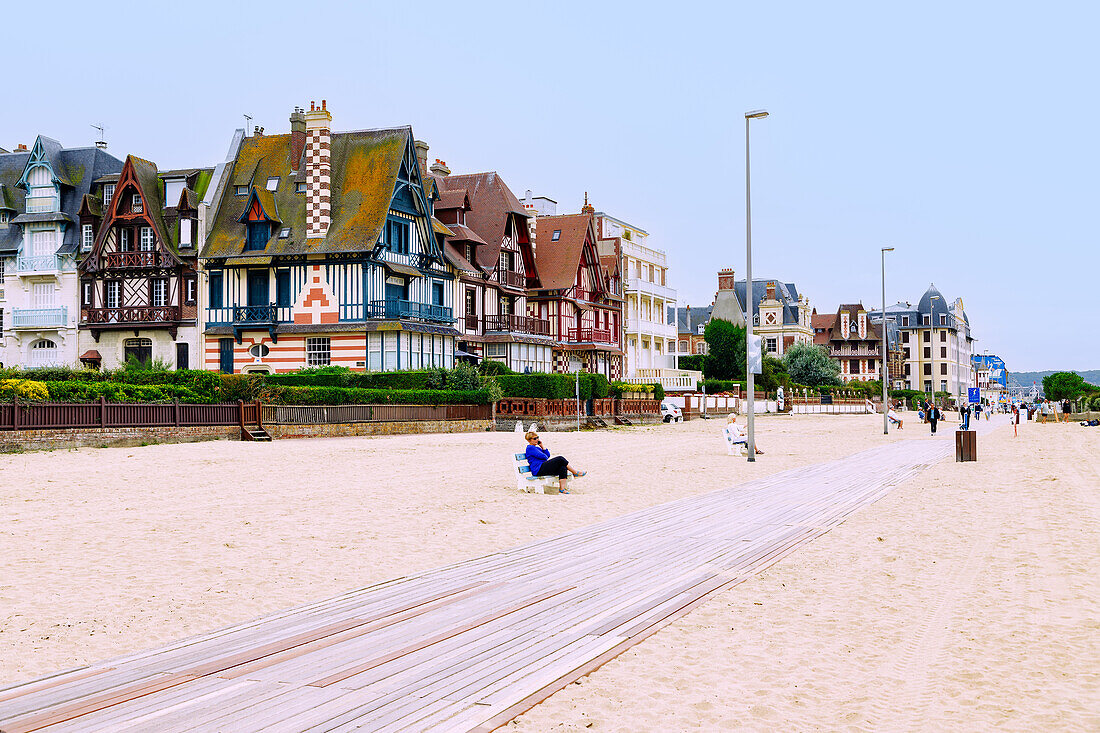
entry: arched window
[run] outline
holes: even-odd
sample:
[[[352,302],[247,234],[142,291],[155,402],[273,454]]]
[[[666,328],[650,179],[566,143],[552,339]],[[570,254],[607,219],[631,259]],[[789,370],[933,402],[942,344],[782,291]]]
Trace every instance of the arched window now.
[[[32,343],[30,347],[30,365],[33,367],[41,367],[53,365],[57,364],[58,352],[57,346],[54,341],[47,339],[41,339]]]
[[[131,338],[124,341],[124,361],[127,365],[133,362],[148,367],[152,359],[152,343],[150,339],[146,338]]]

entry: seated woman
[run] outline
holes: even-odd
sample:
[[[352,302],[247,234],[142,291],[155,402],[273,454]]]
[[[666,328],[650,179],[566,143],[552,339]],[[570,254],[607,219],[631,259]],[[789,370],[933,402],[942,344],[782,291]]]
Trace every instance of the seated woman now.
[[[585,471],[578,472],[569,465],[567,459],[561,456],[550,458],[550,452],[544,448],[536,432],[530,431],[524,435],[528,443],[525,453],[532,475],[537,476],[552,476],[556,475],[559,479],[559,492],[568,494],[566,479],[570,473],[575,477],[580,477],[586,475]]]
[[[891,407],[888,411],[887,415],[890,422],[897,425],[899,429],[903,428],[903,421],[899,417],[895,409]]]
[[[726,429],[731,431],[739,438],[733,442],[747,442],[747,437],[746,430],[741,426],[737,424],[737,418],[736,414],[732,413],[728,416]],[[758,446],[754,445],[756,455],[760,455],[764,453]]]

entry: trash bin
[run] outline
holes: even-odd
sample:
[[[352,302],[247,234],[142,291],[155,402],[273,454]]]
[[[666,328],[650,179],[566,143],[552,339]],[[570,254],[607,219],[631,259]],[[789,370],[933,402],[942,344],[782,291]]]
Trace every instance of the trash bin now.
[[[957,430],[955,434],[956,436],[956,462],[963,462],[976,461],[976,432],[972,430]]]

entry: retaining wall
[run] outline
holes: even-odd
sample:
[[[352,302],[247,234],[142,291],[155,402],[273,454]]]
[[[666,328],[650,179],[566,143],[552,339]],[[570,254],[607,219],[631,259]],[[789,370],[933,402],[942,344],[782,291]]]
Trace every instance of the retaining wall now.
[[[342,437],[433,433],[483,432],[490,428],[491,420],[424,420],[403,422],[371,422],[287,425],[265,424],[264,428],[273,439]]]
[[[87,447],[128,447],[158,443],[181,443],[214,440],[240,440],[242,430],[237,426],[203,426],[181,427],[170,426],[166,427],[126,427],[70,429],[42,429],[11,431],[0,431],[0,452],[13,452],[29,450],[48,450]]]

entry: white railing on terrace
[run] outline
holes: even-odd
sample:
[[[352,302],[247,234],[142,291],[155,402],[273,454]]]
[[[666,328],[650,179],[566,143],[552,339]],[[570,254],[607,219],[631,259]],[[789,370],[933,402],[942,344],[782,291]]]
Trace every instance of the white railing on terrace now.
[[[19,273],[42,272],[46,272],[55,271],[60,269],[60,258],[56,255],[52,254],[50,255],[32,256],[20,255],[16,261],[16,268]]]
[[[632,377],[627,378],[627,383],[638,384],[651,384],[660,383],[666,391],[673,390],[680,391],[696,389],[698,383],[704,377],[700,371],[658,368],[656,369],[638,369]]]
[[[652,282],[640,277],[631,277],[626,279],[624,288],[627,293],[633,292],[644,293],[663,298],[670,301],[675,301],[676,297],[676,291],[668,286]]]
[[[626,319],[624,326],[626,333],[642,333],[656,335],[670,339],[676,339],[676,327],[671,324],[664,324],[637,317],[631,317]]]
[[[629,240],[622,239],[622,254],[636,258],[648,263],[663,266],[667,266],[667,257],[665,252],[648,247]]]
[[[29,328],[59,328],[67,325],[67,306],[62,306],[51,308],[37,308],[33,309],[23,308],[13,309],[13,321],[12,328],[16,329]]]

